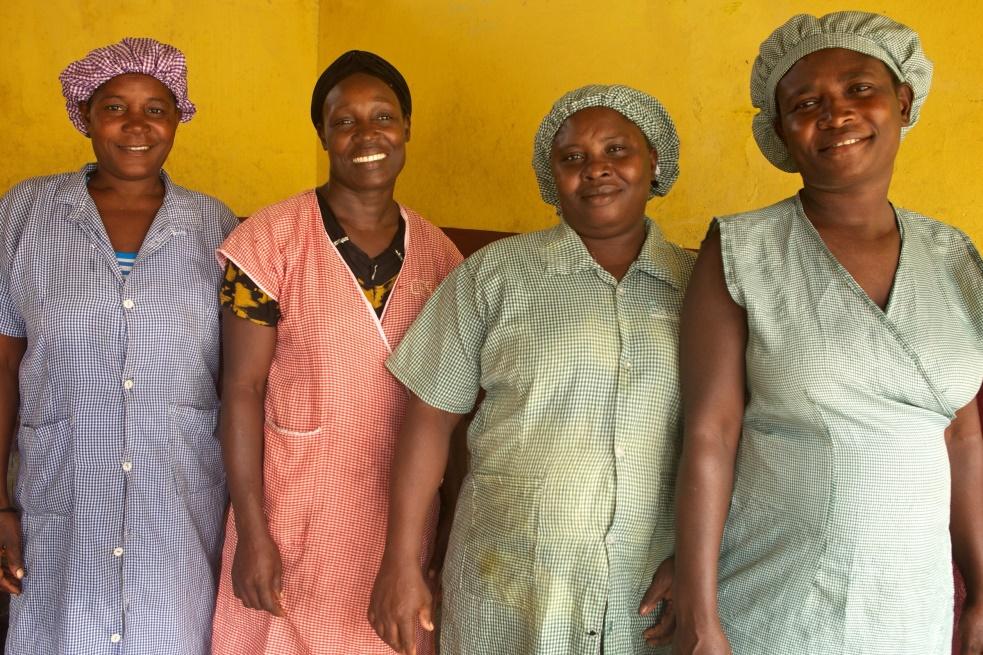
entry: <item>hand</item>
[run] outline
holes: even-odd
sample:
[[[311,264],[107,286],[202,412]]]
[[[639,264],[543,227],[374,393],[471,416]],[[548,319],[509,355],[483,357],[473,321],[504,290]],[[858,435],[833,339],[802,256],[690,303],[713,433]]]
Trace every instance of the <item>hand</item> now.
[[[12,512],[1,512],[0,517],[0,562],[0,591],[16,595],[21,593],[21,581],[25,574],[22,558],[21,529],[19,514]]]
[[[645,630],[643,634],[649,646],[660,646],[670,643],[675,629],[675,614],[672,602],[672,585],[674,573],[674,557],[670,556],[659,565],[654,574],[651,584],[642,599],[639,609],[639,613],[644,616],[653,613],[660,602],[665,601],[662,612],[657,621],[653,626]]]
[[[275,616],[284,617],[282,582],[282,564],[279,550],[267,531],[264,528],[258,536],[240,532],[232,565],[231,576],[234,595],[241,600],[244,606],[251,609],[264,610]]]
[[[983,655],[983,604],[967,600],[963,608],[958,627],[961,646],[960,655]]]
[[[686,621],[680,620],[673,641],[672,655],[733,655],[729,643],[717,619],[711,624],[701,628],[697,628]]]
[[[434,631],[432,612],[433,600],[419,566],[414,561],[404,565],[391,563],[384,559],[373,588],[367,616],[377,634],[394,650],[402,655],[416,655],[416,634],[417,620],[425,630]]]

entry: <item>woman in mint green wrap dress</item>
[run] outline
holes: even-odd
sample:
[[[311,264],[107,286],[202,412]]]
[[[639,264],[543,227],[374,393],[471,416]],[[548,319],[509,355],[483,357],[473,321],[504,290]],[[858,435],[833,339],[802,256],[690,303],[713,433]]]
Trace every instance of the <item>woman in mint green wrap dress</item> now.
[[[678,484],[676,577],[673,588],[679,626],[673,653],[691,655],[946,655],[951,648],[952,598],[951,555],[968,577],[969,601],[962,619],[963,653],[983,653],[983,612],[980,605],[983,564],[983,446],[975,399],[983,377],[983,262],[970,240],[957,229],[889,203],[888,191],[901,138],[916,121],[933,73],[914,32],[880,15],[843,11],[822,17],[796,16],[765,40],[752,74],[752,97],[761,111],[753,127],[763,154],[780,169],[801,174],[803,187],[797,195],[760,210],[716,220],[695,268],[683,313],[681,354],[685,433]]]

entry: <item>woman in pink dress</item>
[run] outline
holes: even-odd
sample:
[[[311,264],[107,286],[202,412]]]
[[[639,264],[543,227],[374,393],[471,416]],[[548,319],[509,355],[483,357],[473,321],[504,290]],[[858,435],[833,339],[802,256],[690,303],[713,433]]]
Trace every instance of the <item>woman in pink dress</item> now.
[[[436,286],[462,258],[444,233],[392,198],[410,134],[411,98],[404,78],[391,64],[371,53],[351,50],[324,71],[313,92],[311,119],[331,164],[328,183],[262,210],[245,221],[218,250],[226,272],[223,290],[224,374],[220,429],[232,503],[214,626],[214,654],[391,654],[365,619],[370,591],[382,555],[388,507],[389,473],[395,436],[403,418],[406,391],[383,365]],[[433,653],[431,635],[420,633],[419,653]],[[423,551],[428,557],[437,513],[433,510]]]

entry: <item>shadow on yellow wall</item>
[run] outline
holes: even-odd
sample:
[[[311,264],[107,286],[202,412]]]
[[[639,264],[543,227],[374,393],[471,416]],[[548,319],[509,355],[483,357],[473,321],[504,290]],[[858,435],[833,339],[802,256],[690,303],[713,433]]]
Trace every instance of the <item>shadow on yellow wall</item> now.
[[[408,79],[414,96],[413,134],[407,166],[397,190],[400,199],[441,225],[515,231],[538,230],[556,219],[539,199],[530,164],[532,135],[553,101],[566,90],[591,82],[626,83],[657,95],[674,115],[682,140],[682,175],[668,198],[654,200],[649,209],[671,238],[687,246],[697,246],[711,216],[762,206],[795,192],[799,178],[774,170],[759,153],[750,133],[749,71],[761,39],[794,12],[824,13],[844,8],[885,11],[884,3],[663,0],[618,1],[605,4],[583,0],[379,0],[234,0],[122,2],[6,0],[0,12],[8,36],[6,64],[0,72],[0,110],[7,155],[0,163],[0,191],[24,177],[75,168],[91,157],[87,142],[67,123],[56,78],[62,67],[88,50],[128,35],[151,35],[183,48],[190,59],[191,97],[201,108],[194,121],[182,126],[167,168],[181,184],[222,197],[237,213],[248,213],[326,178],[327,169],[308,118],[309,93],[319,71],[341,52],[354,47],[376,51],[394,63]],[[919,124],[902,146],[892,196],[895,202],[959,226],[978,241],[983,237],[983,219],[976,210],[976,198],[983,185],[975,180],[983,164],[983,59],[972,30],[983,21],[983,6],[974,0],[950,0],[945,7],[917,0],[895,0],[888,9],[892,17],[917,28],[936,67],[935,83]]]

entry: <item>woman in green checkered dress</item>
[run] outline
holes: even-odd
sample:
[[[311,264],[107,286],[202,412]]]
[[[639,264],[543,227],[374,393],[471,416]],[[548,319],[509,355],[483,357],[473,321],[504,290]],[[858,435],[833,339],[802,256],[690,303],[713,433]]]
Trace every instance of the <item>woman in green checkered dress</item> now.
[[[949,558],[954,554],[970,584],[970,600],[961,622],[963,653],[983,653],[983,441],[974,397],[983,377],[983,262],[972,243],[958,230],[889,203],[888,191],[901,138],[916,121],[933,73],[914,32],[880,15],[844,11],[818,18],[794,16],[763,43],[752,74],[752,97],[760,111],[753,130],[764,155],[779,168],[800,173],[804,187],[796,196],[760,210],[716,220],[694,271],[683,314],[681,360],[686,427],[678,490],[676,606],[679,627],[674,653],[706,655],[945,655],[950,649],[953,593]]]
[[[443,572],[441,647],[443,655],[533,655],[665,653],[672,618],[659,601],[667,597],[671,578],[673,485],[680,430],[677,366],[678,316],[692,264],[692,255],[664,240],[658,226],[644,216],[648,198],[666,194],[678,175],[678,138],[667,113],[653,97],[623,86],[588,86],[563,96],[540,126],[533,160],[543,198],[558,208],[563,220],[555,228],[498,241],[467,259],[439,288],[387,364],[412,393],[396,456],[387,547],[369,614],[379,634],[396,649],[411,642],[418,621],[431,625],[430,600],[418,562],[420,531],[444,469],[452,425],[472,408],[480,389],[486,393],[468,433],[471,468],[462,488]]]

